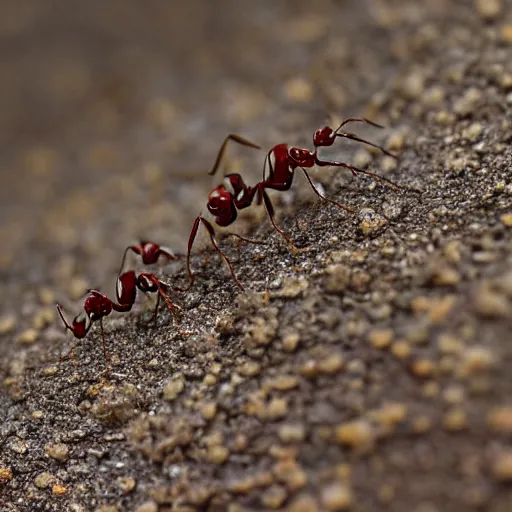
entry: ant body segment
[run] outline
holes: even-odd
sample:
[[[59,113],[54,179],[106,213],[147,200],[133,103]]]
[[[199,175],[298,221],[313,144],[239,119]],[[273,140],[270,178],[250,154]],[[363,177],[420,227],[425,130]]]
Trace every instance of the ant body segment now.
[[[117,278],[116,293],[117,302],[112,301],[108,297],[96,290],[89,290],[88,295],[85,299],[82,313],[76,316],[70,324],[64,316],[61,305],[57,304],[57,310],[66,328],[71,331],[76,339],[83,339],[87,334],[95,321],[99,321],[102,336],[103,348],[106,364],[106,374],[110,375],[110,358],[107,348],[103,325],[103,318],[109,315],[114,311],[121,312],[127,312],[131,310],[136,300],[137,290],[146,293],[158,293],[157,304],[153,313],[153,319],[155,318],[159,307],[160,297],[164,300],[174,317],[177,317],[181,308],[170,300],[163,288],[168,286],[158,279],[154,274],[142,273],[138,275],[132,270],[122,274]]]
[[[176,260],[181,259],[183,255],[173,253],[171,249],[164,247],[152,242],[142,241],[138,244],[130,245],[125,249],[120,267],[119,274],[120,276],[125,262],[128,251],[131,251],[138,255],[140,255],[144,264],[149,265],[157,263],[158,259],[163,256],[169,260]]]
[[[274,208],[266,190],[287,191],[292,187],[295,169],[300,168],[317,196],[322,200],[330,203],[350,213],[356,213],[353,208],[322,195],[315,186],[306,169],[315,166],[323,167],[328,166],[341,167],[351,171],[353,175],[363,174],[394,190],[402,190],[402,187],[379,175],[350,165],[343,162],[320,159],[318,155],[318,148],[332,146],[337,138],[344,138],[362,143],[378,149],[387,156],[398,158],[383,148],[352,133],[340,130],[347,124],[353,122],[362,122],[379,128],[383,127],[364,118],[351,117],[344,120],[336,130],[326,127],[316,130],[313,137],[314,151],[281,144],[276,145],[267,153],[263,170],[263,179],[252,187],[247,185],[240,174],[226,174],[223,183],[214,188],[208,196],[207,209],[213,216],[217,225],[224,227],[231,225],[237,219],[238,211],[248,207],[256,200],[257,205],[264,204],[270,221],[274,229],[286,240],[293,250],[297,250],[291,238],[276,224]],[[226,263],[235,282],[242,291],[244,290],[234,271],[232,264],[220,248],[215,238],[215,230],[211,223],[200,214],[195,220],[189,238],[187,256],[187,270],[189,278],[189,284],[183,291],[190,289],[196,279],[191,269],[190,258],[193,245],[200,225],[204,225],[215,249]],[[233,141],[252,148],[259,148],[259,146],[237,135],[230,134],[223,142],[209,175],[214,175],[219,167],[228,142]],[[231,233],[227,236],[234,236],[251,243],[262,243]],[[266,177],[267,164],[269,171]]]

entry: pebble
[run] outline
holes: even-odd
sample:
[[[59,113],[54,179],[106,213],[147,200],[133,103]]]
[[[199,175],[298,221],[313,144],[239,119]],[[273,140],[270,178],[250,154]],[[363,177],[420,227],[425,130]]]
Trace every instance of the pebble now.
[[[500,13],[502,9],[502,0],[475,0],[475,4],[477,11],[481,18],[487,21],[491,21],[497,18]]]
[[[347,266],[342,264],[334,264],[328,266],[325,271],[324,283],[324,287],[327,292],[336,293],[342,292],[346,290],[350,282],[351,273],[351,269]]]
[[[258,375],[261,371],[261,365],[254,361],[247,361],[241,365],[237,367],[237,372],[241,375],[245,377],[252,377]]]
[[[500,480],[498,481],[508,482],[512,481],[512,450],[508,449],[509,450],[505,450],[498,454],[492,464],[492,472],[496,479]]]
[[[298,332],[288,332],[283,336],[282,341],[283,348],[285,351],[290,353],[295,351],[300,341],[300,336]]]
[[[55,480],[55,476],[52,474],[48,472],[42,472],[35,477],[34,482],[35,486],[38,488],[42,489],[47,488],[51,485],[52,485]]]
[[[16,316],[13,314],[8,314],[1,317],[0,318],[0,334],[6,334],[10,333],[14,331],[16,327]]]
[[[0,483],[5,483],[10,481],[13,477],[13,472],[11,468],[9,467],[4,466],[0,466]]]
[[[275,378],[271,383],[271,388],[281,391],[287,391],[293,389],[297,387],[299,383],[297,377],[290,375],[285,375]]]
[[[332,353],[332,354],[318,361],[317,361],[316,365],[318,372],[330,375],[339,372],[343,368],[344,364],[344,360],[343,356],[339,353]]]
[[[38,335],[38,331],[32,328],[29,328],[24,331],[17,337],[16,341],[19,343],[26,344],[30,344],[34,343],[37,339]]]
[[[316,501],[312,496],[308,495],[300,495],[291,503],[286,512],[319,512],[318,505]]]
[[[297,443],[301,442],[305,439],[306,433],[305,427],[300,424],[285,424],[280,426],[278,434],[281,441],[285,443]]]
[[[480,136],[483,131],[483,127],[481,123],[475,122],[470,125],[465,129],[463,130],[462,135],[463,138],[472,141],[476,141],[476,139]]]
[[[276,479],[286,485],[288,489],[293,491],[304,487],[308,481],[307,475],[293,459],[287,458],[279,461],[274,465],[273,470]]]
[[[127,494],[134,490],[136,485],[136,480],[132,477],[129,476],[125,477],[118,477],[117,480],[117,485],[119,489],[124,493],[122,494]]]
[[[487,418],[487,425],[493,432],[500,433],[512,434],[512,406],[503,406],[494,408],[488,413]]]
[[[378,349],[384,349],[390,346],[393,339],[394,333],[392,329],[376,329],[371,331],[368,335],[368,339],[372,346]]]
[[[341,483],[334,483],[321,490],[321,501],[326,510],[331,511],[343,511],[349,509],[353,501],[352,491],[348,485]]]
[[[500,221],[502,222],[504,226],[508,227],[512,227],[512,212],[510,213],[502,214],[500,217]]]
[[[52,444],[46,444],[45,449],[46,454],[55,459],[59,461],[64,461],[68,458],[69,454],[69,448],[66,444],[62,443],[56,443]]]
[[[213,445],[208,448],[208,460],[215,464],[223,464],[227,460],[229,456],[229,452],[228,448],[222,445]]]
[[[286,399],[282,398],[273,398],[267,406],[265,413],[265,418],[272,421],[279,419],[287,415],[288,411],[288,405]]]
[[[489,282],[485,281],[474,290],[473,296],[473,307],[477,313],[484,317],[492,318],[507,317],[511,312],[511,308],[509,302],[505,296],[492,288]]]
[[[443,427],[448,431],[453,432],[457,432],[463,430],[468,427],[467,420],[467,415],[465,411],[459,408],[454,408],[446,413],[443,418]]]
[[[52,494],[56,496],[61,496],[67,494],[68,490],[66,487],[60,484],[54,484],[52,487]]]
[[[384,228],[389,222],[381,215],[377,213],[372,209],[368,208],[364,208],[360,210],[358,215],[359,219],[359,228],[365,236],[369,236],[375,234]]]
[[[152,501],[147,501],[145,502],[135,509],[135,512],[158,512],[158,505],[156,502],[151,500]]]
[[[477,374],[489,371],[494,366],[496,358],[491,350],[482,346],[474,346],[466,349],[464,352],[458,370],[458,374],[464,377],[468,377]]]
[[[183,379],[175,379],[171,380],[164,385],[163,392],[163,396],[165,400],[172,401],[176,399],[183,391],[185,386]]]
[[[372,445],[375,438],[375,434],[371,425],[368,421],[362,419],[345,423],[338,426],[335,431],[337,440],[340,444],[352,447],[353,448],[366,448]]]
[[[474,87],[470,87],[472,88],[467,89],[463,95],[455,103],[453,108],[454,112],[462,116],[468,115],[475,110],[479,103],[482,97],[482,94],[480,90]],[[483,2],[488,1],[486,0],[482,0]]]
[[[392,344],[391,348],[391,352],[397,359],[402,360],[409,358],[411,353],[411,349],[410,345],[407,341],[403,340],[398,340]]]
[[[201,414],[204,419],[211,420],[215,418],[217,411],[217,404],[214,402],[208,402],[203,404],[200,408]]]
[[[261,500],[263,505],[273,510],[279,509],[285,501],[287,497],[287,493],[286,489],[282,486],[278,485],[273,485],[267,489],[263,492]]]
[[[508,44],[512,43],[512,23],[508,23],[503,25],[500,30],[500,36],[503,42],[510,43]]]
[[[424,378],[432,376],[435,370],[435,366],[432,360],[424,358],[420,358],[413,362],[411,366],[411,370],[414,375]]]

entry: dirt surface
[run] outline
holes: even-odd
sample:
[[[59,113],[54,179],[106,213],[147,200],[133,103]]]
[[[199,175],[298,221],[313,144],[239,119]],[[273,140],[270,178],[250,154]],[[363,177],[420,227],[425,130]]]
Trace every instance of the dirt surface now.
[[[0,274],[0,510],[5,511],[257,511],[262,510],[435,512],[477,510],[512,511],[512,344],[512,3],[503,0],[406,2],[399,1],[195,2],[80,2],[4,2],[0,26],[0,52],[5,63],[0,71]],[[355,125],[351,129],[399,154],[399,164],[355,144],[337,144],[328,154],[374,170],[401,184],[421,190],[396,192],[332,168],[313,172],[327,194],[358,209],[354,216],[316,201],[301,176],[291,192],[273,195],[281,225],[302,249],[293,254],[255,206],[234,225],[243,233],[266,240],[266,246],[223,244],[247,292],[241,294],[216,254],[199,250],[192,260],[198,279],[192,291],[175,297],[185,311],[178,326],[163,307],[155,325],[146,324],[152,302],[141,298],[132,313],[109,317],[105,324],[114,373],[107,380],[99,330],[95,328],[76,348],[76,364],[61,358],[73,345],[55,315],[54,303],[61,302],[70,316],[79,311],[87,288],[96,287],[113,297],[116,273],[124,247],[141,237],[183,250],[195,215],[205,210],[205,198],[212,185],[206,173],[225,134],[235,131],[267,148],[281,142],[310,146],[313,130],[349,115],[364,115],[389,127],[385,132]],[[255,182],[260,175],[264,152],[235,148],[225,166]],[[152,269],[177,287],[187,282],[182,262]]]

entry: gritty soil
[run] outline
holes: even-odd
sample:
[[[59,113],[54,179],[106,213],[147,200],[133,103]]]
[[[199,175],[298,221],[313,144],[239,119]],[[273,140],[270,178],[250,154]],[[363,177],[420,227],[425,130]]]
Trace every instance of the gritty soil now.
[[[57,2],[5,2],[0,29],[0,54],[9,65],[0,69],[0,240],[0,510],[5,511],[139,512],[287,510],[291,512],[342,511],[450,512],[471,510],[512,511],[512,58],[512,2],[499,0],[252,2],[194,0],[179,3],[83,2],[72,9]],[[357,209],[354,215],[316,200],[301,175],[291,192],[273,195],[279,223],[301,250],[292,252],[255,205],[233,227],[267,245],[221,243],[247,291],[240,293],[219,257],[200,243],[191,261],[198,278],[192,290],[174,297],[184,310],[179,323],[162,307],[155,324],[148,323],[153,301],[141,297],[132,313],[106,318],[105,326],[113,373],[106,379],[100,332],[96,327],[76,348],[74,361],[61,359],[73,346],[56,315],[55,302],[60,302],[70,316],[79,311],[87,288],[99,288],[112,297],[121,253],[134,239],[149,239],[183,251],[193,219],[203,208],[212,183],[206,174],[225,135],[235,131],[267,148],[281,142],[309,146],[313,130],[349,115],[364,115],[388,127],[385,131],[354,124],[350,129],[400,155],[397,162],[355,143],[334,145],[327,154],[376,171],[405,187],[399,192],[341,170],[322,168],[312,174],[328,195]],[[232,147],[224,167],[254,183],[260,175],[264,152]],[[181,287],[187,282],[183,262],[163,263],[152,268],[165,281]]]

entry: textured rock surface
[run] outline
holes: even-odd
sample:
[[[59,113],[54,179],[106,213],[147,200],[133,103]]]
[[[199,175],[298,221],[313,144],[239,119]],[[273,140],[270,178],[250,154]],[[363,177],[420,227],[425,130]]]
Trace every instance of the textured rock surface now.
[[[512,470],[511,336],[512,332],[512,76],[511,59],[512,7],[510,1],[353,2],[303,2],[211,3],[197,0],[176,5],[112,2],[102,11],[91,1],[70,12],[46,2],[6,3],[9,14],[0,25],[0,53],[11,65],[2,67],[0,85],[0,275],[0,507],[2,511],[176,511],[339,510],[417,512],[510,509]],[[103,380],[104,360],[98,329],[76,347],[76,365],[59,357],[71,348],[70,337],[63,334],[52,305],[58,300],[73,314],[88,287],[99,287],[113,297],[116,271],[124,247],[139,236],[183,250],[193,217],[202,210],[211,182],[204,176],[225,133],[238,132],[268,148],[279,142],[309,145],[314,129],[348,115],[364,115],[390,127],[382,132],[354,125],[351,130],[386,145],[401,156],[397,164],[357,145],[341,145],[329,151],[421,192],[398,193],[340,171],[321,169],[312,173],[328,194],[358,209],[356,216],[316,202],[301,178],[292,192],[275,197],[280,223],[303,250],[293,255],[256,207],[244,214],[235,228],[268,241],[268,246],[224,245],[248,291],[241,295],[216,255],[193,257],[197,286],[179,299],[186,313],[178,327],[163,309],[155,326],[143,323],[150,305],[142,299],[132,313],[105,321],[114,370],[110,381]],[[236,148],[226,166],[256,181],[264,154]],[[164,280],[184,284],[186,276],[180,263],[156,268]]]

